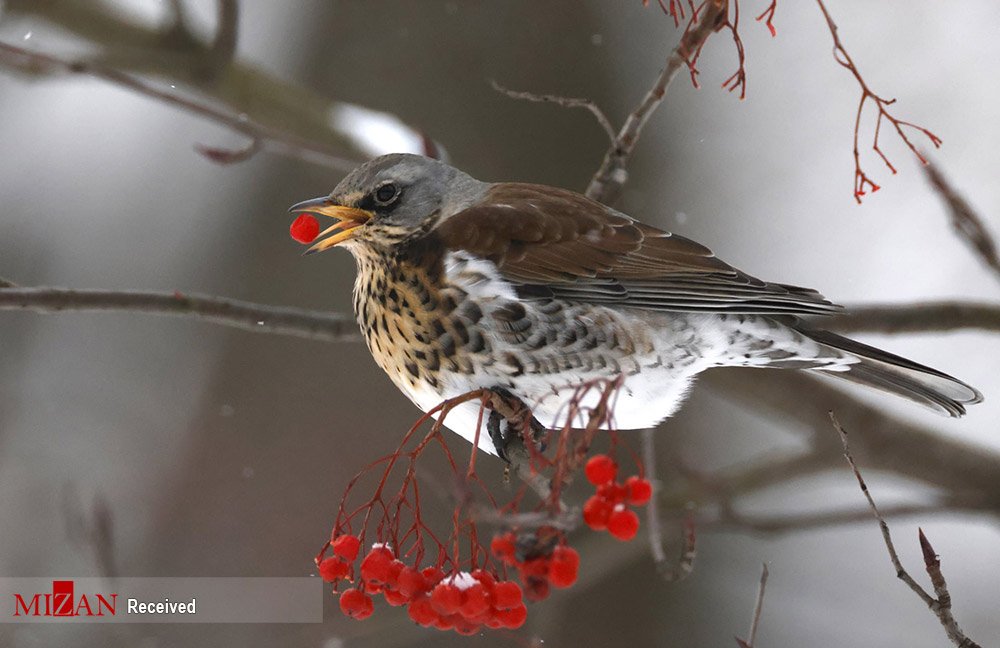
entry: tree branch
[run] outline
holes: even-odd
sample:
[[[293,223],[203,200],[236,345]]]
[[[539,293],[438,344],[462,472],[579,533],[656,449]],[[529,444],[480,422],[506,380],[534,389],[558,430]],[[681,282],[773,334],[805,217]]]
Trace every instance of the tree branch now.
[[[294,308],[270,306],[216,297],[160,292],[92,290],[78,290],[51,288],[1,288],[0,293],[0,310],[28,310],[40,313],[75,311],[120,311],[191,317],[195,319],[256,332],[280,334],[333,342],[360,340],[353,318],[341,314],[320,312]]]
[[[827,318],[818,318],[811,320],[816,326],[842,333],[883,333],[887,334],[943,332],[967,329],[978,329],[988,331],[1000,331],[1000,304],[969,302],[931,302],[916,304],[881,304],[850,306],[843,313]]]
[[[898,173],[879,146],[879,135],[883,120],[889,121],[900,137],[922,164],[926,165],[927,161],[910,140],[903,129],[904,126],[914,129],[925,135],[936,148],[940,146],[942,140],[927,129],[910,122],[899,120],[888,111],[888,106],[895,103],[895,99],[887,100],[873,92],[864,79],[840,40],[837,26],[825,6],[823,0],[816,0],[825,19],[834,43],[834,57],[837,63],[849,71],[861,87],[862,93],[858,106],[854,130],[854,141],[853,154],[855,162],[855,170],[854,193],[856,201],[860,204],[867,187],[873,193],[879,190],[880,186],[873,182],[862,169],[858,141],[863,110],[869,99],[873,101],[878,111],[873,142],[873,149],[893,174]]]
[[[744,640],[738,637],[736,639],[738,645],[742,648],[754,648],[757,630],[761,615],[764,596],[769,573],[768,568],[766,563],[762,563],[762,570],[756,602],[748,635],[748,639]]]
[[[593,100],[582,98],[574,98],[548,94],[537,94],[511,90],[491,79],[491,85],[493,89],[513,99],[544,103],[551,103],[568,108],[583,108],[591,112],[608,137],[612,144],[615,145],[617,135],[607,116]]]
[[[20,47],[0,42],[0,64],[36,74],[68,73],[89,76],[101,79],[170,105],[178,107],[249,137],[254,151],[263,150],[344,171],[348,171],[356,166],[357,162],[338,156],[338,151],[323,143],[310,141],[280,130],[270,128],[252,120],[244,113],[236,113],[185,97],[178,93],[158,88],[132,75],[91,62],[81,60],[75,61],[30,51]],[[216,150],[205,147],[197,149],[214,161],[222,161]],[[233,156],[226,161],[235,161]]]
[[[993,272],[996,277],[1000,278],[1000,258],[995,241],[982,220],[968,202],[953,187],[934,164],[926,164],[925,171],[929,181],[936,192],[942,199],[948,208],[956,234],[971,247],[976,254]]]
[[[938,598],[931,597],[908,573],[902,565],[891,538],[889,528],[872,497],[851,453],[846,430],[842,427],[832,410],[829,416],[841,439],[844,456],[848,462],[867,500],[872,513],[879,524],[883,538],[898,578],[923,600],[938,618],[952,642],[961,648],[980,648],[978,644],[966,636],[958,625],[951,612],[951,598],[940,570],[940,564],[930,544],[920,529],[919,538],[926,565]]]
[[[678,72],[703,45],[712,32],[717,28],[719,19],[725,14],[729,3],[725,0],[708,0],[700,18],[694,26],[685,31],[680,42],[667,59],[665,67],[636,109],[628,116],[612,145],[606,153],[603,162],[592,178],[586,192],[588,197],[606,204],[612,202],[627,180],[625,168],[637,142],[642,129],[665,97],[667,88]]]

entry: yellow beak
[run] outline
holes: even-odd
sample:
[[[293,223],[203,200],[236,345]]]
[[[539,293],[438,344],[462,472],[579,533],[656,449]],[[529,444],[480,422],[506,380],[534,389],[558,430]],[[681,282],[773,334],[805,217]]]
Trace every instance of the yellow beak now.
[[[373,216],[372,212],[355,208],[333,204],[329,198],[323,197],[298,203],[290,208],[289,212],[307,212],[325,215],[336,219],[338,222],[320,233],[317,238],[315,244],[304,253],[306,255],[320,252],[352,238],[354,230],[368,222]]]

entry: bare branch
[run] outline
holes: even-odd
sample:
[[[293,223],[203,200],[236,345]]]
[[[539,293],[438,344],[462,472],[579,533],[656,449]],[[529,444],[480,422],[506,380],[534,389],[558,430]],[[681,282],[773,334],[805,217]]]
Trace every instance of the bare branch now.
[[[45,74],[61,72],[90,76],[104,80],[129,89],[172,106],[178,107],[227,127],[260,143],[260,149],[318,164],[342,171],[353,169],[357,162],[338,156],[338,152],[323,144],[307,140],[253,121],[244,114],[229,111],[185,97],[178,93],[156,87],[134,76],[87,61],[75,61],[30,51],[20,47],[0,42],[0,64]]]
[[[544,103],[551,103],[568,108],[583,108],[591,112],[608,137],[613,145],[617,136],[614,128],[605,114],[593,100],[582,98],[573,98],[547,94],[538,94],[511,90],[494,80],[489,81],[493,89],[513,99]]]
[[[1000,304],[969,302],[931,302],[919,304],[882,304],[849,306],[844,313],[828,318],[814,320],[818,326],[842,333],[921,333],[955,331],[965,329],[978,329],[988,331],[1000,331]]]
[[[784,422],[789,429],[808,434],[819,457],[815,473],[835,468],[841,457],[839,443],[829,432],[828,410],[834,409],[846,427],[864,428],[864,434],[852,439],[855,449],[865,454],[874,469],[885,471],[937,487],[960,499],[971,510],[1000,510],[1000,453],[901,419],[874,405],[867,404],[836,387],[831,381],[802,372],[762,371],[749,381],[743,369],[722,369],[706,373],[702,379],[703,387],[721,394],[730,401],[752,409],[758,415]]]
[[[218,25],[215,37],[209,48],[208,63],[211,75],[219,76],[222,72],[232,61],[234,57],[238,38],[239,4],[237,0],[217,0],[217,15]]]
[[[199,144],[193,145],[196,151],[210,160],[218,164],[225,165],[237,163],[247,160],[261,150],[262,146],[261,140],[255,138],[251,140],[247,146],[239,149],[230,149],[215,147]]]
[[[934,164],[926,164],[925,171],[932,186],[948,207],[951,217],[953,226],[958,236],[966,242],[989,268],[1000,278],[1000,258],[995,241],[982,220],[968,202],[954,188]]]
[[[692,508],[688,502],[684,504],[685,513],[681,528],[682,533],[680,556],[674,564],[668,562],[664,545],[660,515],[660,509],[663,504],[659,495],[661,486],[656,477],[656,463],[653,428],[648,428],[642,431],[642,452],[644,476],[652,485],[652,496],[647,508],[647,530],[652,556],[659,572],[667,582],[678,582],[685,579],[693,573],[696,556],[696,540]]]
[[[927,570],[931,577],[938,599],[931,597],[908,573],[902,565],[892,541],[888,526],[874,501],[851,453],[846,430],[841,425],[832,411],[828,414],[841,439],[844,454],[869,504],[871,511],[878,522],[892,563],[898,578],[908,585],[911,590],[920,597],[936,615],[952,642],[961,648],[979,648],[979,644],[965,636],[951,613],[951,598],[940,570],[938,558],[921,530],[919,534],[922,551],[924,555]]]
[[[336,313],[327,313],[294,308],[270,306],[229,299],[199,295],[186,295],[181,293],[96,290],[78,290],[51,288],[2,288],[0,292],[0,310],[28,310],[41,313],[73,311],[103,311],[140,312],[163,315],[185,316],[209,322],[256,332],[273,333],[327,341],[355,341],[360,339],[352,318]]]
[[[685,32],[680,42],[667,59],[665,67],[636,109],[629,115],[612,145],[608,150],[601,165],[592,178],[586,192],[587,197],[605,203],[611,203],[628,179],[625,169],[642,129],[665,97],[667,88],[682,66],[687,65],[694,54],[698,52],[715,29],[720,18],[728,8],[727,0],[708,0],[697,23]]]
[[[927,129],[910,122],[899,120],[888,111],[888,106],[895,103],[895,99],[887,100],[873,92],[866,83],[838,36],[838,27],[827,10],[822,0],[817,0],[834,41],[834,59],[854,76],[863,91],[858,107],[854,131],[854,145],[853,152],[855,163],[855,172],[854,193],[856,201],[860,204],[863,196],[867,193],[866,186],[873,193],[881,188],[861,168],[858,140],[862,113],[866,104],[870,98],[875,104],[878,112],[873,144],[873,148],[893,174],[898,173],[879,146],[879,134],[883,120],[888,120],[893,126],[900,137],[922,164],[926,165],[927,161],[911,141],[903,130],[904,126],[915,129],[925,135],[936,148],[940,146],[942,140]]]
[[[768,567],[766,563],[762,563],[762,570],[757,598],[749,632],[747,641],[736,636],[737,644],[742,648],[754,648],[755,639],[761,614],[766,585],[769,575]]]

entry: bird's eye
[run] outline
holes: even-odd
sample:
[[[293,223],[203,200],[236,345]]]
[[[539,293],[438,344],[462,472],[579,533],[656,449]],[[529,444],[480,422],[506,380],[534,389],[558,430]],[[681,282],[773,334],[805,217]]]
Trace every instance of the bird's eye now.
[[[399,192],[396,186],[391,183],[387,183],[378,187],[375,192],[374,195],[376,202],[382,205],[387,205],[396,199]]]

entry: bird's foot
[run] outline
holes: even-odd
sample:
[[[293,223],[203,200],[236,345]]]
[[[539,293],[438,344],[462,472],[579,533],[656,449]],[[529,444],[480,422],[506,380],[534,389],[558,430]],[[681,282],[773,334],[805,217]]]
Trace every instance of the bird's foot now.
[[[538,443],[544,436],[545,429],[533,416],[530,409],[518,398],[503,388],[495,387],[489,389],[491,396],[488,402],[490,412],[487,421],[487,430],[499,457],[510,464],[509,450],[513,444],[523,444],[527,441]],[[523,437],[526,430],[530,432],[530,440]],[[544,451],[544,444],[539,444],[538,451]],[[506,428],[502,424],[503,420],[507,423]]]

